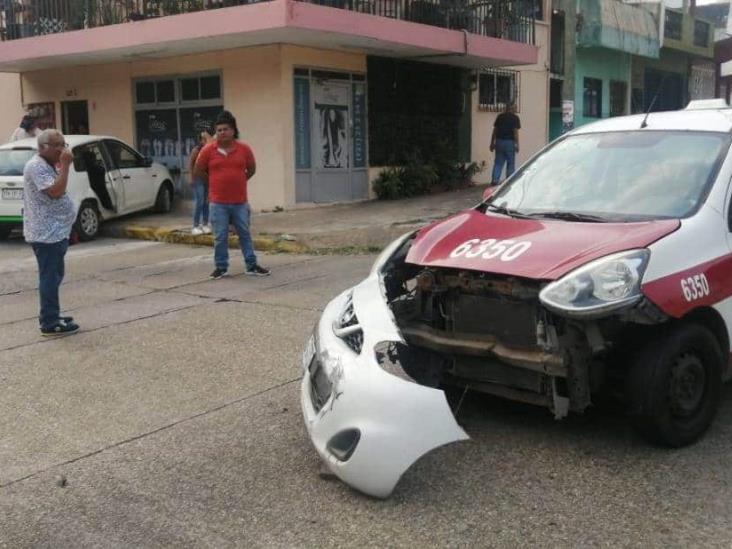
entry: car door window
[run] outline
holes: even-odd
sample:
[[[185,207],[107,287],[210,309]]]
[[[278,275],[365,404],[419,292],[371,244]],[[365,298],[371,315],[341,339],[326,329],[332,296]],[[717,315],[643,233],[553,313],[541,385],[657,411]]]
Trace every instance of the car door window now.
[[[73,149],[74,160],[73,161],[75,171],[80,173],[83,172],[87,172],[90,164],[94,167],[100,166],[105,168],[106,162],[101,149],[100,143],[91,143],[79,146],[78,146]]]
[[[111,158],[113,162],[118,169],[145,168],[144,158],[135,151],[120,142],[114,141],[106,141],[105,143]]]

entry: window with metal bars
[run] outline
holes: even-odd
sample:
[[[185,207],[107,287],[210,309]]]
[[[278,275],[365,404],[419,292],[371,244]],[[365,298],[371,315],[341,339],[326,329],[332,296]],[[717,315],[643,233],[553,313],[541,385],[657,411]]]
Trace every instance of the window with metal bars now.
[[[584,78],[583,105],[583,115],[587,117],[602,118],[602,80],[593,78]]]
[[[694,20],[694,45],[700,47],[706,48],[709,42],[710,26],[708,23],[698,20]]]
[[[481,72],[479,76],[479,109],[483,111],[490,111],[494,112],[503,110],[507,104],[514,103],[517,112],[520,111],[519,99],[520,95],[520,75],[517,71],[490,69],[486,69]]]

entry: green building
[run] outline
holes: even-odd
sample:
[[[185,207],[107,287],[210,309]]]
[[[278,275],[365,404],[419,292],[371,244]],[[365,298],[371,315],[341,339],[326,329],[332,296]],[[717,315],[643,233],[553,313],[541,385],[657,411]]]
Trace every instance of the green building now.
[[[713,97],[714,73],[712,62],[713,54],[713,34],[711,24],[693,16],[687,0],[681,9],[668,9],[662,1],[634,3],[617,0],[552,0],[552,16],[550,102],[550,138],[554,139],[569,129],[603,118],[650,110],[671,110],[683,108],[690,99]]]

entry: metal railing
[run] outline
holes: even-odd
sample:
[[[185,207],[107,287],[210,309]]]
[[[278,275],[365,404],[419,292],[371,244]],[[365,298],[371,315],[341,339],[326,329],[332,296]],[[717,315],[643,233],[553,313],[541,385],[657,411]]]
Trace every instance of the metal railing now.
[[[103,26],[211,9],[256,3],[263,0],[0,0],[0,39],[8,40]],[[451,29],[461,29],[471,33],[526,43],[534,44],[535,36],[534,24],[537,7],[541,2],[537,0],[479,0],[475,1],[459,0],[298,0],[316,4]]]
[[[478,0],[474,1],[460,0],[299,0],[309,3],[430,25],[443,28],[467,31],[474,34],[494,37],[531,44],[535,44],[535,18],[541,9],[541,2],[537,0]]]
[[[254,3],[262,0],[0,0],[0,37],[4,40],[8,40],[123,23],[199,11]]]

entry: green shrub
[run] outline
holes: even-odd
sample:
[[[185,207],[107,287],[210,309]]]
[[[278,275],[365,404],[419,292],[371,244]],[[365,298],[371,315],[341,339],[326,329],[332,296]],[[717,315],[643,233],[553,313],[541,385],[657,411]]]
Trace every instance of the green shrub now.
[[[424,162],[419,151],[415,150],[407,155],[402,177],[403,186],[402,190],[405,197],[420,195],[429,192],[432,187],[438,182],[438,175],[433,166]]]
[[[472,162],[464,164],[456,164],[457,180],[461,186],[466,186],[472,184],[473,177],[482,172],[486,169],[486,165],[485,161],[481,161],[480,163]]]
[[[393,199],[416,196],[428,193],[437,185],[452,189],[466,186],[472,183],[472,178],[485,169],[485,163],[454,163],[448,154],[438,154],[431,162],[426,163],[418,150],[414,150],[405,156],[405,165],[385,168],[374,181],[373,185],[374,191],[379,199]]]
[[[402,177],[405,169],[398,167],[388,167],[381,171],[374,181],[373,186],[374,191],[379,199],[395,199],[403,196],[403,184]]]

